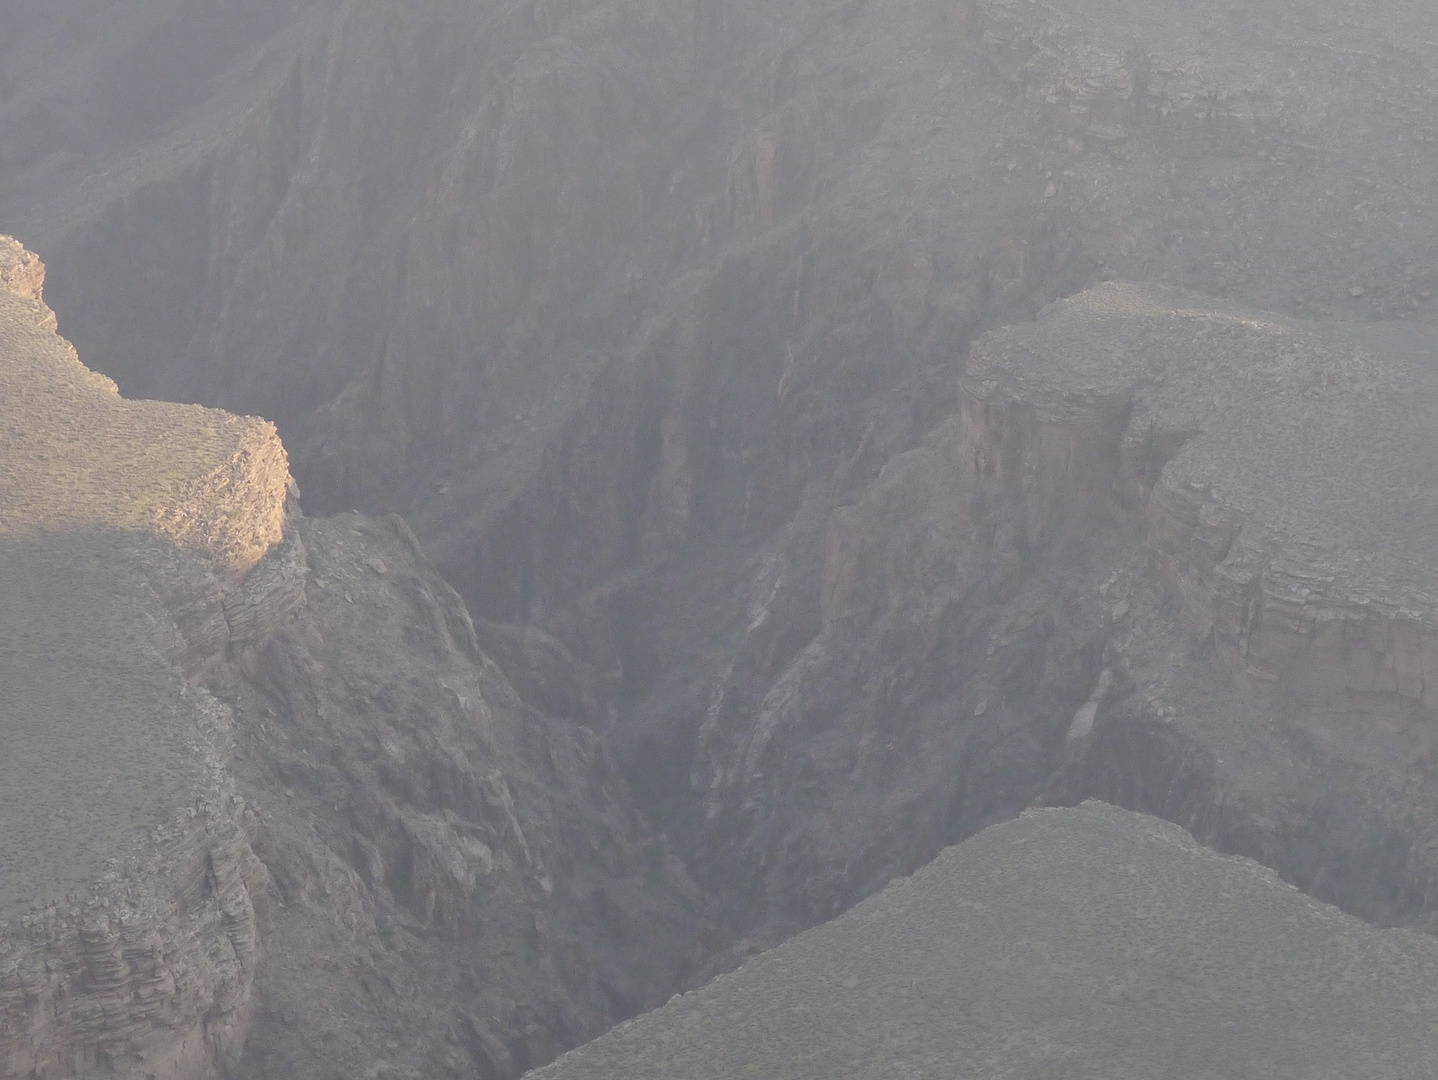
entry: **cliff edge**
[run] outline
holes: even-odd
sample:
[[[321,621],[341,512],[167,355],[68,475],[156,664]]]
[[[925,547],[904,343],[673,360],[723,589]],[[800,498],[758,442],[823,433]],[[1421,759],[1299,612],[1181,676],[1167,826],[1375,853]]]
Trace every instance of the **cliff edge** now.
[[[271,423],[202,407],[122,399],[113,381],[83,366],[71,345],[56,333],[56,318],[42,300],[44,265],[12,238],[0,237],[0,420],[5,442],[0,457],[0,535],[15,536],[102,526],[154,532],[183,551],[209,557],[232,579],[240,577],[282,537],[286,496],[290,483],[286,453]]]
[[[983,832],[825,925],[812,929],[706,986],[606,1035],[533,1075],[535,1080],[704,1080],[733,1077],[968,1078],[1016,1075],[1115,1080],[1155,1076],[1404,1077],[1423,1072],[1438,1006],[1431,988],[1438,971],[1438,943],[1424,934],[1378,930],[1300,893],[1248,859],[1217,855],[1171,824],[1095,802],[1076,809],[1037,809]]]
[[[1343,324],[1294,320],[1171,288],[1108,283],[1052,305],[1037,321],[997,330],[977,342],[960,388],[967,433],[984,472],[1022,472],[1028,537],[1034,542],[1059,484],[1115,485],[1143,510],[1148,549],[1194,631],[1213,642],[1230,675],[1260,697],[1354,719],[1374,713],[1431,725],[1438,705],[1432,673],[1438,670],[1438,592],[1433,526],[1438,517],[1433,417],[1438,401],[1438,366],[1433,361],[1434,330],[1421,324]]]
[[[121,399],[111,381],[83,367],[42,300],[43,265],[14,241],[0,239],[0,717],[0,1076],[199,1078],[249,1076],[514,1077],[665,997],[699,970],[723,940],[683,867],[633,809],[623,783],[592,730],[527,706],[485,654],[463,602],[426,562],[403,520],[306,519],[294,512],[285,452],[270,423],[194,406]]]
[[[43,264],[14,241],[0,236],[0,865],[0,1075],[197,1077],[217,1074],[242,1047],[257,956],[256,909],[268,877],[250,847],[244,805],[225,767],[230,741],[230,711],[185,676],[255,638],[253,611],[283,609],[304,596],[275,586],[293,557],[283,539],[289,476],[284,450],[270,424],[198,407],[121,400],[112,381],[83,367],[42,299]]]

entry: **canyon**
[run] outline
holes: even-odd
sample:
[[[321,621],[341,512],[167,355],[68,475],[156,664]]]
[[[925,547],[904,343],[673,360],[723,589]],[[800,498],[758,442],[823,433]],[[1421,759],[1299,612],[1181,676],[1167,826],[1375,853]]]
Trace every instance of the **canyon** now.
[[[839,914],[997,822],[1093,799],[1165,819],[1372,925],[1438,931],[1438,800],[1433,780],[1435,345],[1438,17],[1418,3],[936,0],[523,3],[63,0],[48,19],[16,12],[0,51],[0,225],[47,262],[46,294],[91,374],[56,335],[35,255],[7,247],[5,433],[0,521],[17,611],[56,608],[56,621],[7,621],[11,662],[111,624],[136,701],[163,700],[184,745],[94,751],[171,762],[134,821],[13,901],[56,905],[22,946],[66,971],[99,971],[85,949],[114,949],[166,1004],[116,1027],[38,1028],[5,1048],[10,1073],[137,1069],[136,1053],[171,1055],[154,1075],[512,1077]],[[0,965],[16,1017],[54,1013],[29,991],[39,967]],[[210,955],[182,995],[140,950]],[[25,850],[80,842],[62,813],[54,834],[15,833]],[[226,910],[241,911],[226,965],[213,960]]]
[[[718,951],[724,938],[682,866],[618,795],[623,787],[591,731],[528,708],[484,654],[464,605],[428,564],[403,519],[303,519],[274,425],[201,407],[122,399],[111,381],[83,367],[42,299],[43,264],[12,239],[0,239],[0,423],[6,433],[0,491],[0,661],[3,685],[0,917],[0,1065],[6,1076],[360,1075],[381,1061],[390,1076],[440,1075],[478,1066],[491,1076],[514,1075],[647,1005]]]

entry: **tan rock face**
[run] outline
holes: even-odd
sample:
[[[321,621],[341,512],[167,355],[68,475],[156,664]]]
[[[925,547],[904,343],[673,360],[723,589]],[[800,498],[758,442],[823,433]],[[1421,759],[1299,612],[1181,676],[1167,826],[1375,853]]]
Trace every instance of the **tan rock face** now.
[[[0,287],[13,293],[22,299],[38,303],[42,302],[42,289],[44,278],[44,267],[37,255],[26,250],[11,237],[0,237]]]
[[[229,772],[230,711],[185,677],[259,649],[303,598],[303,547],[282,539],[289,482],[285,456],[271,425],[192,406],[123,401],[111,381],[83,367],[42,301],[44,267],[14,241],[0,237],[0,606],[0,1001],[0,1075],[197,1077],[214,1075],[236,1060],[247,1030],[259,945],[256,913],[269,879],[250,847],[249,823]]]
[[[0,535],[31,536],[49,531],[104,527],[152,532],[184,552],[209,558],[230,580],[237,580],[282,536],[289,479],[287,457],[272,424],[193,406],[123,400],[111,380],[83,367],[70,344],[56,334],[54,316],[40,299],[45,267],[11,238],[0,237],[0,342],[0,424],[5,440],[0,466]]]

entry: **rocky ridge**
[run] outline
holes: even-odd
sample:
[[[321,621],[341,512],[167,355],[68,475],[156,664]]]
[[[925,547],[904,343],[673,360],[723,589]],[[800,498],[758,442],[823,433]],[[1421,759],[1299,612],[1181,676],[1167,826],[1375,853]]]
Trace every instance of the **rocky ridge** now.
[[[1438,942],[1420,933],[1378,930],[1304,896],[1252,861],[1209,852],[1173,825],[1090,802],[1072,810],[1033,810],[969,839],[825,925],[806,932],[694,993],[686,994],[534,1073],[535,1080],[575,1080],[832,1076],[987,1077],[1003,1071],[1123,1080],[1153,1076],[1404,1077],[1426,1068],[1431,1027],[1438,1012],[1432,988],[1438,965]]]

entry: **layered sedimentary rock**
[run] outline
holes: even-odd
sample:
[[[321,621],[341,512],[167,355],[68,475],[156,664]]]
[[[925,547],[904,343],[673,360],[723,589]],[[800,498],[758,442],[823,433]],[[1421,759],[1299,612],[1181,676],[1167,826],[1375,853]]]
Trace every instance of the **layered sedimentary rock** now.
[[[231,713],[185,677],[185,669],[213,666],[264,643],[254,624],[274,621],[304,598],[269,587],[254,569],[281,537],[290,482],[283,449],[272,426],[201,408],[121,400],[111,381],[82,367],[42,299],[43,265],[11,239],[0,239],[0,663],[0,1074],[195,1077],[215,1074],[236,1060],[246,1034],[259,945],[256,913],[269,879],[250,847],[245,807],[227,771]],[[197,584],[213,627],[187,638],[185,612],[169,588],[183,578]],[[257,607],[269,614],[227,617]]]
[[[110,381],[82,367],[41,300],[42,266],[7,240],[0,298],[0,463],[0,1075],[191,1077],[230,1075],[478,1076],[508,1080],[660,999],[700,971],[725,940],[683,867],[633,810],[624,784],[591,730],[593,694],[556,687],[549,716],[522,702],[480,644],[547,657],[537,636],[473,622],[459,597],[428,564],[403,520],[301,519],[273,426],[192,406],[123,401]]]
[[[1123,489],[1144,513],[1147,545],[1197,635],[1212,638],[1219,657],[1241,683],[1273,699],[1350,715],[1374,710],[1428,725],[1436,720],[1432,672],[1438,671],[1438,593],[1431,539],[1438,521],[1433,418],[1438,398],[1433,329],[1304,323],[1162,288],[1109,284],[1054,305],[1035,322],[987,334],[974,348],[962,383],[963,418],[978,468],[1025,490],[1032,542],[1058,486]]]
[[[822,927],[806,932],[695,993],[687,994],[533,1074],[536,1080],[700,1080],[736,1077],[853,1077],[976,1078],[1004,1074],[1124,1080],[1157,1076],[1406,1077],[1429,1068],[1431,1029],[1438,1017],[1438,943],[1425,934],[1379,930],[1303,895],[1254,862],[1213,854],[1171,823],[1088,802],[1075,810],[1038,810],[983,832]]]

